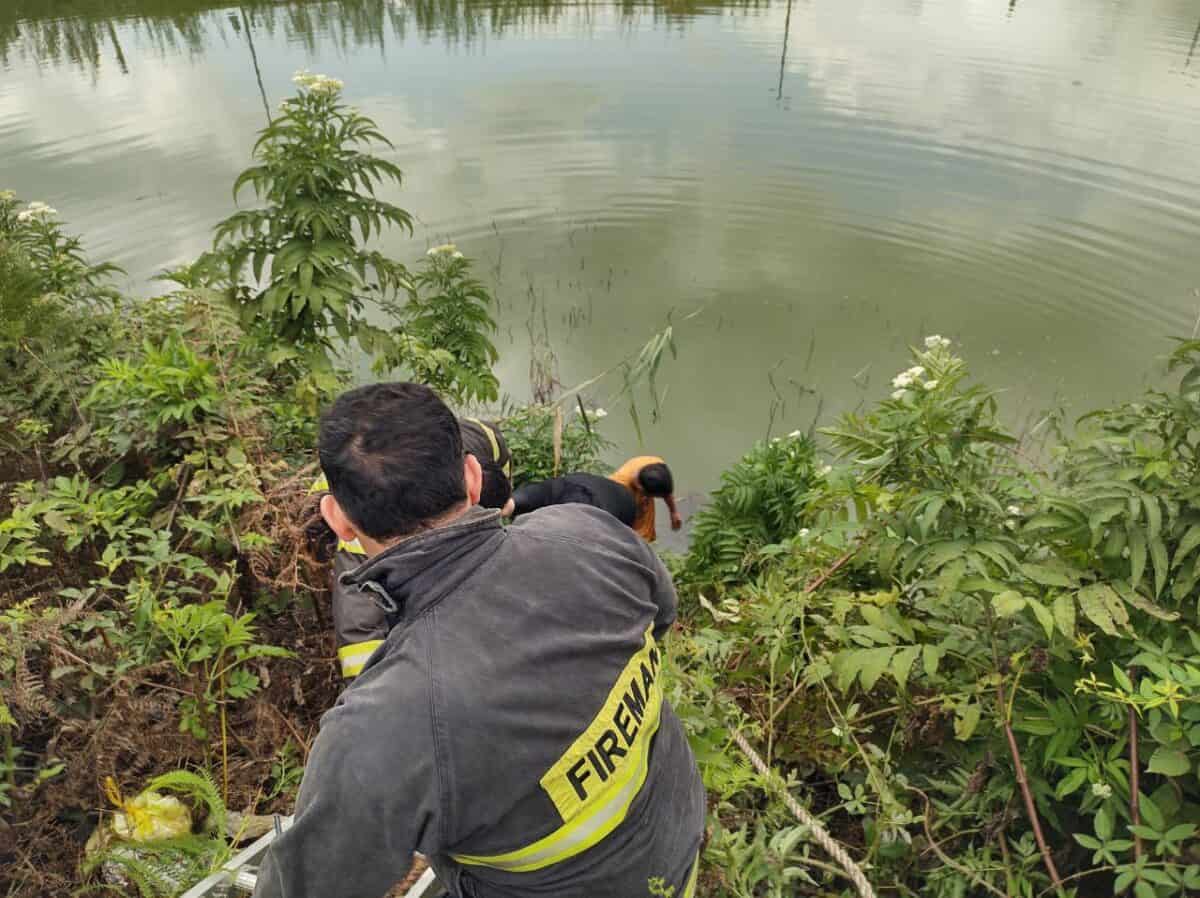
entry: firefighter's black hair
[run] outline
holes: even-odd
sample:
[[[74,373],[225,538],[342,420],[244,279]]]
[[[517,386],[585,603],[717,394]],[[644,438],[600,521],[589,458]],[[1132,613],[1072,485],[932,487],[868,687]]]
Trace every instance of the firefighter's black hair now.
[[[383,541],[413,534],[429,526],[466,499],[463,441],[457,418],[433,390],[421,384],[398,382],[364,386],[342,394],[321,418],[318,446],[321,466],[334,497],[355,526],[372,539]]]
[[[480,464],[483,476],[479,505],[486,508],[502,509],[513,493],[510,477],[511,465],[511,455],[500,429],[496,423],[463,417],[460,422],[465,452],[474,455]]]

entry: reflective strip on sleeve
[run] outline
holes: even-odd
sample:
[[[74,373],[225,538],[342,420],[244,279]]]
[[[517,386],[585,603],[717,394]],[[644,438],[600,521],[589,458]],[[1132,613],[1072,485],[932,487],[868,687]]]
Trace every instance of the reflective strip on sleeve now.
[[[311,494],[319,492],[324,492],[329,490],[327,479],[323,473],[310,487],[308,491]]]
[[[366,662],[378,647],[383,644],[383,640],[371,640],[342,646],[338,651],[338,657],[340,662],[342,675],[347,678],[357,676],[362,670]]]
[[[556,806],[564,822],[557,830],[525,847],[499,855],[487,856],[451,854],[460,864],[492,867],[512,872],[526,872],[541,869],[564,861],[599,843],[622,822],[645,781],[648,771],[651,741],[658,728],[663,697],[659,676],[661,656],[649,628],[645,634],[643,648],[632,657],[618,678],[602,708],[585,731],[541,779],[542,786]]]
[[[698,874],[700,863],[700,852],[698,852],[696,859],[693,865],[692,870],[687,883],[683,892],[681,898],[693,898],[698,880]]]

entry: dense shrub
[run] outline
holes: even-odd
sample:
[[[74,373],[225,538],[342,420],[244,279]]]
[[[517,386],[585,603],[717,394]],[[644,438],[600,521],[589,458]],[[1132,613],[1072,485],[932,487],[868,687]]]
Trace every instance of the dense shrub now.
[[[735,465],[721,475],[721,483],[706,505],[693,516],[690,547],[682,574],[684,581],[727,583],[751,576],[766,547],[781,545],[803,532],[812,486],[826,472],[817,465],[814,442],[795,432],[790,436],[759,443]]]
[[[1182,344],[1171,363],[1184,374],[1178,391],[1149,391],[1141,401],[1091,415],[1055,453],[1051,472],[1027,461],[1018,441],[999,424],[995,395],[966,381],[966,368],[935,336],[895,380],[892,397],[824,432],[844,464],[811,483],[793,522],[803,527],[758,550],[738,582],[719,564],[706,569],[727,588],[720,604],[702,599],[676,652],[681,669],[677,697],[703,759],[707,781],[718,802],[711,858],[759,871],[752,876],[717,873],[713,894],[742,896],[837,887],[804,838],[777,840],[795,824],[780,808],[763,806],[725,743],[729,725],[747,728],[800,796],[853,848],[881,893],[930,896],[1054,894],[1056,876],[1065,894],[1175,896],[1200,888],[1200,869],[1187,846],[1200,820],[1200,794],[1195,777],[1200,741],[1196,552],[1200,544],[1195,452],[1200,426],[1200,355],[1195,343]],[[751,493],[772,482],[772,471],[741,465]],[[793,508],[796,494],[789,484],[776,501]]]

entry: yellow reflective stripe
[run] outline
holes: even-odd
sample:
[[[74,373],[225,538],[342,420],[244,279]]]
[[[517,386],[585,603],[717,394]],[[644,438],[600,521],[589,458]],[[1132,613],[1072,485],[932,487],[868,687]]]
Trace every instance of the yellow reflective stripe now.
[[[501,452],[498,440],[493,430],[487,424],[476,418],[465,419],[477,425],[484,432],[488,439],[492,448],[493,456],[492,461],[498,463],[501,456]]]
[[[343,551],[351,554],[363,556],[367,554],[357,539],[351,542],[339,540],[337,547],[338,551]]]
[[[311,486],[308,491],[310,494],[329,490],[327,478],[322,474]]]
[[[526,848],[503,855],[490,856],[452,855],[455,860],[465,865],[488,866],[512,872],[526,872],[540,869],[562,862],[592,847],[612,832],[624,819],[633,800],[644,783],[648,770],[648,751],[642,754],[635,777],[593,813],[585,815]],[[655,719],[652,730],[657,731],[658,723]]]
[[[340,661],[342,676],[347,677],[353,677],[358,675],[362,670],[366,662],[378,647],[383,644],[383,640],[370,640],[351,644],[338,648],[338,657]]]
[[[693,898],[698,880],[698,874],[700,863],[700,853],[698,852],[695,862],[694,862],[690,876],[681,898]]]
[[[600,712],[585,731],[540,781],[563,817],[565,825],[524,848],[493,856],[451,855],[458,863],[496,868],[512,872],[525,872],[551,866],[585,851],[606,837],[624,820],[633,801],[642,788],[648,772],[650,744],[661,720],[662,691],[658,676],[661,658],[649,628],[641,651],[635,654],[619,677]],[[593,794],[587,794],[587,781],[606,783]],[[621,746],[617,732],[627,739]]]

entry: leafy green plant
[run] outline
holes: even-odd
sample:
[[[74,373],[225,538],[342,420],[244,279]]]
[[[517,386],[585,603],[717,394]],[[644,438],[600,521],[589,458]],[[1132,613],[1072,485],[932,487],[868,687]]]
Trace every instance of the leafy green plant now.
[[[740,461],[721,475],[721,484],[704,507],[693,517],[687,565],[681,573],[685,579],[699,583],[706,581],[724,582],[753,576],[752,565],[766,547],[781,544],[794,537],[808,535],[805,527],[810,488],[825,471],[817,466],[814,443],[797,432],[787,437],[759,443]]]
[[[108,263],[92,264],[85,256],[79,238],[65,233],[55,210],[43,203],[32,203],[23,208],[12,191],[0,191],[0,414],[7,407],[23,417],[42,417],[52,424],[71,412],[86,388],[88,364],[109,345],[109,325],[119,298],[107,280],[121,269]]]
[[[29,565],[46,566],[50,565],[47,549],[38,544],[38,538],[42,531],[34,510],[27,507],[19,506],[14,508],[8,517],[0,521],[0,573],[11,567]]]
[[[236,617],[228,613],[222,600],[198,604],[160,607],[154,614],[154,626],[166,644],[164,654],[178,672],[193,681],[193,693],[181,702],[180,730],[190,732],[198,739],[206,739],[213,717],[227,700],[249,697],[260,688],[260,678],[247,667],[254,659],[291,657],[293,653],[285,649],[256,642],[253,612]]]
[[[500,424],[513,459],[512,483],[514,487],[542,480],[564,473],[582,471],[598,473],[605,469],[600,455],[611,444],[599,433],[599,422],[604,416],[603,409],[588,413],[562,412],[557,469],[555,463],[556,431],[560,414],[553,406],[527,406],[509,409],[503,416]]]
[[[1180,895],[1199,874],[1185,845],[1198,821],[1195,652],[1200,651],[1193,564],[1200,537],[1194,503],[1194,434],[1200,431],[1200,346],[1183,342],[1170,363],[1182,376],[1178,392],[1151,390],[1137,402],[1090,415],[1052,457],[1059,461],[1048,471],[1027,459],[1016,438],[1000,425],[995,394],[969,383],[965,365],[941,337],[931,337],[894,381],[891,397],[823,432],[843,458],[840,466],[798,488],[788,481],[771,486],[775,501],[796,514],[774,541],[731,557],[722,600],[707,600],[699,577],[695,605],[685,603],[691,635],[678,650],[679,677],[688,684],[712,681],[703,666],[717,662],[746,727],[754,727],[774,761],[837,781],[833,793],[808,795],[875,871],[876,886],[941,896],[1070,894],[1076,881],[1106,894]],[[695,743],[711,746],[730,720],[730,709],[706,696],[697,708],[685,689],[677,700]],[[734,832],[748,814],[728,766],[699,753],[708,781],[733,803],[720,816]],[[684,565],[708,572],[710,547],[699,542]],[[772,512],[751,505],[751,524],[771,526]],[[736,507],[724,511],[737,528]]]
[[[387,335],[364,318],[366,298],[387,299],[412,287],[404,266],[363,245],[387,224],[411,231],[411,216],[403,209],[374,197],[376,185],[389,181],[399,184],[403,175],[395,165],[365,151],[372,145],[391,146],[372,120],[341,102],[341,81],[300,72],[294,79],[301,90],[282,104],[278,114],[260,136],[253,152],[258,164],[241,173],[234,186],[235,199],[244,186],[251,185],[264,207],[237,212],[216,227],[215,248],[228,273],[245,324],[272,336],[278,343],[275,361],[294,360],[314,375],[331,376],[328,355],[336,335],[344,342],[356,337],[369,355]]]
[[[271,785],[265,796],[268,802],[280,797],[293,798],[298,790],[302,779],[304,767],[303,763],[298,757],[297,748],[290,738],[277,750],[271,764],[270,777]]]
[[[394,339],[384,349],[376,363],[377,371],[406,368],[416,380],[427,384],[458,404],[491,402],[499,398],[499,384],[491,368],[499,356],[488,335],[497,329],[489,309],[495,302],[484,285],[470,276],[470,262],[452,243],[430,249],[413,279],[413,292],[404,305],[388,307],[394,318],[401,322],[394,331]]]
[[[216,412],[221,403],[214,359],[201,357],[177,335],[156,344],[146,340],[138,357],[125,356],[107,359],[100,362],[100,378],[83,404],[84,408],[95,413],[99,430],[97,437],[107,442],[106,451],[119,459],[132,450],[144,454],[172,444],[179,434]]]

